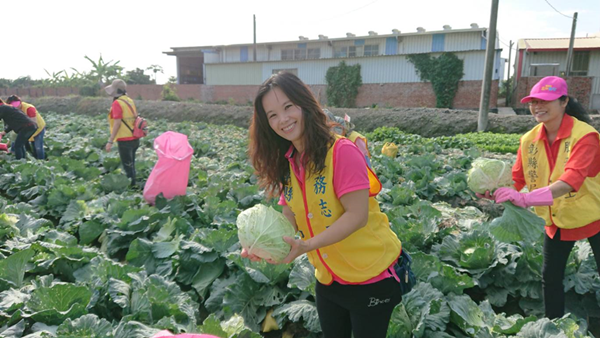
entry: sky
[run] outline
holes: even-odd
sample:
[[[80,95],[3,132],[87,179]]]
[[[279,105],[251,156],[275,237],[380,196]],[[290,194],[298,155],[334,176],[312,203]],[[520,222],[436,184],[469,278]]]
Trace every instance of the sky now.
[[[430,31],[442,30],[444,25],[450,25],[454,29],[470,28],[470,23],[477,23],[481,27],[489,27],[491,6],[491,0],[305,0],[298,1],[272,0],[184,0],[154,1],[123,0],[109,2],[82,0],[4,0],[1,7],[14,9],[3,14],[3,47],[0,53],[0,78],[15,79],[22,76],[30,76],[34,79],[48,78],[48,74],[65,70],[70,74],[74,68],[81,72],[92,70],[92,66],[85,56],[97,61],[101,54],[105,61],[117,61],[127,71],[159,64],[164,70],[164,74],[158,73],[156,82],[163,83],[176,74],[176,58],[162,53],[174,47],[203,46],[253,43],[253,14],[256,15],[257,42],[294,41],[301,35],[316,40],[320,34],[333,38],[345,37],[348,31],[362,37],[372,30],[380,34],[391,34],[394,28],[404,33],[415,32],[418,26]],[[569,38],[571,30],[573,13],[578,12],[576,37],[586,37],[600,32],[600,0],[500,0],[497,27],[503,58],[508,58],[509,42],[524,38]]]

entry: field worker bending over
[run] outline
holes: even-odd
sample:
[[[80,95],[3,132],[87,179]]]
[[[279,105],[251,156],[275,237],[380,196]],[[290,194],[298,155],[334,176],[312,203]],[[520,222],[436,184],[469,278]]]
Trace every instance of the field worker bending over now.
[[[140,143],[139,138],[133,137],[133,127],[137,113],[135,104],[132,99],[127,96],[126,91],[126,82],[120,79],[115,79],[110,86],[105,87],[106,93],[114,98],[108,117],[110,128],[110,135],[105,148],[108,153],[110,151],[114,142],[118,142],[118,149],[121,162],[127,176],[131,181],[131,187],[136,186],[136,180],[135,161],[136,153]]]
[[[302,238],[283,237],[291,247],[290,254],[280,263],[288,263],[304,253],[315,268],[316,282],[316,306],[325,338],[385,338],[392,310],[401,300],[401,288],[394,269],[402,249],[400,240],[390,228],[387,216],[381,212],[375,197],[381,188],[381,183],[368,166],[363,155],[353,142],[332,132],[326,116],[308,87],[297,77],[290,73],[281,72],[272,76],[262,84],[254,101],[254,111],[250,129],[249,153],[261,187],[272,197],[280,197],[283,213],[299,233]],[[261,259],[243,249],[241,255],[255,261]]]
[[[44,144],[44,137],[46,129],[46,125],[45,121],[37,109],[32,105],[28,103],[22,101],[20,97],[16,95],[12,95],[7,98],[7,103],[20,110],[24,114],[34,121],[37,125],[37,129],[33,135],[28,141],[30,143],[33,150],[34,157],[37,159],[45,159]]]
[[[551,76],[541,79],[531,90],[530,95],[522,99],[521,103],[528,103],[531,114],[539,124],[522,136],[516,162],[512,170],[512,174],[516,190],[509,188],[499,188],[493,193],[496,203],[510,201],[517,206],[526,208],[534,205],[536,214],[546,221],[543,253],[542,282],[546,316],[551,319],[562,317],[565,309],[565,298],[563,281],[567,260],[576,240],[587,239],[591,245],[598,268],[600,269],[600,144],[598,131],[588,124],[590,117],[576,100],[568,95],[566,81],[559,77]],[[530,193],[518,193],[525,185]]]
[[[0,119],[3,120],[5,129],[0,134],[2,136],[13,130],[17,133],[17,137],[14,143],[13,142],[16,159],[21,159],[25,157],[26,152],[25,145],[38,128],[37,124],[19,110],[10,105],[3,104],[5,103],[0,101]]]

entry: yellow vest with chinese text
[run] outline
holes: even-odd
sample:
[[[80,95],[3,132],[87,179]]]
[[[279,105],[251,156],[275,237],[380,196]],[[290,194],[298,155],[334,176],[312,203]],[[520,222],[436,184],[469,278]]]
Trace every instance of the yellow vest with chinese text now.
[[[129,138],[133,137],[133,132],[123,123],[125,122],[129,127],[133,128],[135,120],[135,115],[130,108],[127,103],[134,109],[136,109],[133,100],[125,95],[119,97],[116,101],[120,106],[122,110],[122,122],[118,131],[116,135],[115,140],[117,141],[122,138]],[[112,105],[108,116],[110,127],[110,132],[112,136],[114,121],[112,118]]]
[[[362,139],[365,144],[365,149],[366,147],[368,155],[369,159],[371,156],[370,152],[368,149],[368,143],[366,137],[359,133],[355,131],[353,131],[348,135],[346,135],[347,138],[354,143],[356,143],[356,139],[360,138],[361,139]]]
[[[44,129],[46,125],[45,121],[38,110],[36,109],[36,112],[35,121],[38,127],[35,133],[30,137],[29,142],[33,142],[34,141],[34,137],[38,135]],[[27,109],[31,108],[35,108],[34,106],[28,103],[21,101],[21,110],[24,114],[28,116],[27,113]]]
[[[523,169],[527,186],[530,191],[548,186],[557,181],[564,172],[565,166],[575,145],[581,138],[590,133],[598,133],[594,128],[585,123],[573,118],[573,127],[569,136],[561,140],[560,147],[553,171],[551,172],[543,139],[534,141],[543,127],[541,123],[523,136],[521,140],[521,150]],[[554,204],[550,206],[543,206],[535,207],[535,213],[546,221],[546,226],[555,225],[560,228],[569,229],[580,228],[600,219],[600,173],[594,177],[589,177],[585,179],[583,184],[577,192],[572,192],[554,199]]]
[[[307,253],[310,262],[315,268],[316,278],[323,284],[330,285],[333,281],[333,274],[347,282],[354,283],[361,283],[378,275],[390,266],[399,257],[401,250],[401,243],[394,232],[390,229],[388,217],[380,211],[378,202],[374,198],[381,189],[381,184],[375,174],[365,164],[365,169],[368,170],[370,186],[369,193],[369,212],[367,224],[340,242]],[[297,226],[303,240],[314,237],[328,228],[345,212],[344,207],[335,193],[333,184],[335,144],[328,151],[323,172],[316,174],[306,174],[304,187],[297,179],[290,164],[291,181],[284,187],[284,196],[288,206],[294,214]],[[343,138],[338,136],[336,143]],[[344,226],[342,223],[335,226]]]

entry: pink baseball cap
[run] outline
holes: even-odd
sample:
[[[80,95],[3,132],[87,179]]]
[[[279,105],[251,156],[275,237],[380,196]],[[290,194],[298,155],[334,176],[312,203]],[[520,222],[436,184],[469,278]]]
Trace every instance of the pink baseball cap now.
[[[14,101],[9,104],[16,108],[18,108],[21,103],[21,101]]]
[[[537,99],[547,101],[552,101],[564,96],[568,95],[567,91],[568,89],[567,85],[564,79],[556,76],[548,76],[540,80],[531,90],[529,96],[524,97],[521,101],[521,103],[526,103],[534,99]]]

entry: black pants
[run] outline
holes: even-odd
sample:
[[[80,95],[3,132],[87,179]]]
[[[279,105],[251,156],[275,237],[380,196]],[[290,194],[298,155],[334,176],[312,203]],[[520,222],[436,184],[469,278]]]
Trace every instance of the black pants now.
[[[133,187],[136,183],[135,158],[135,155],[140,143],[138,139],[128,141],[118,141],[118,149],[121,161],[127,177],[131,179],[131,184]]]
[[[31,125],[22,128],[17,134],[14,144],[14,151],[16,159],[20,159],[25,158],[26,150],[25,146],[28,142],[29,138],[34,134],[38,127]]]
[[[544,296],[545,310],[546,317],[552,319],[564,316],[565,300],[564,286],[563,283],[566,265],[569,255],[576,241],[560,241],[560,228],[552,240],[546,233],[544,242],[543,253],[542,283]],[[588,238],[590,244],[600,273],[600,233],[592,237]]]
[[[393,309],[401,300],[401,292],[399,284],[394,278],[387,278],[376,283],[363,285],[344,285],[334,282],[330,285],[323,285],[317,281],[316,290],[316,302],[321,326],[325,338],[350,338],[353,333],[353,338],[385,338]]]

